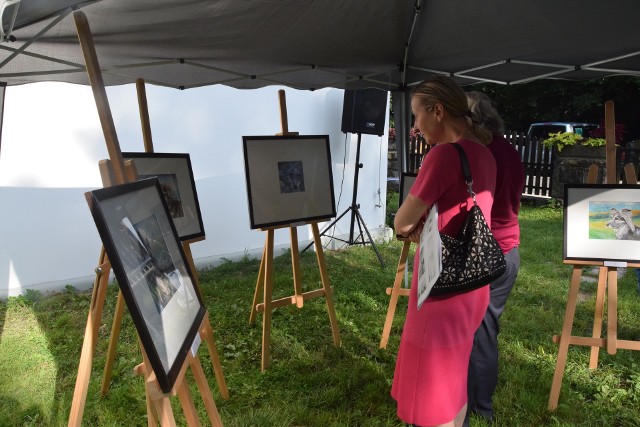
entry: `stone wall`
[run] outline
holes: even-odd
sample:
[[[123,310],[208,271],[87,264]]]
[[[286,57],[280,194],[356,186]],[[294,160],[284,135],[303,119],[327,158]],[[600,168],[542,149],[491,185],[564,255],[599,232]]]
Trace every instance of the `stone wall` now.
[[[566,184],[581,184],[586,183],[589,167],[594,164],[598,165],[598,174],[596,183],[601,184],[606,182],[606,147],[573,146],[569,146],[558,152],[554,147],[554,162],[552,178],[552,182],[551,197],[561,200],[564,198],[564,188]]]

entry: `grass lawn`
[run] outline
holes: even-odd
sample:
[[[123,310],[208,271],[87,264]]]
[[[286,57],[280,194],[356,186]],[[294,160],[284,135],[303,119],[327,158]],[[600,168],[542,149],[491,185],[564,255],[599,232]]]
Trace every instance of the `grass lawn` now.
[[[337,426],[403,426],[395,414],[395,403],[389,395],[397,350],[407,302],[401,298],[387,349],[378,348],[388,302],[385,288],[392,285],[402,244],[396,241],[378,245],[387,267],[382,269],[372,248],[351,246],[348,250],[325,252],[343,346],[334,347],[324,298],[306,301],[302,310],[292,306],[275,309],[272,320],[271,367],[261,373],[261,315],[253,326],[248,321],[260,260],[245,259],[198,272],[230,395],[228,400],[221,399],[205,344],[201,346],[199,354],[225,426]],[[619,350],[614,356],[601,349],[598,370],[588,369],[589,348],[571,346],[557,411],[546,410],[558,347],[550,339],[561,330],[572,266],[562,264],[562,210],[550,207],[523,206],[522,215],[521,271],[501,321],[500,348],[500,379],[495,399],[497,426],[637,426],[640,419],[640,351]],[[48,297],[32,292],[0,302],[0,426],[67,426],[91,293],[70,289]],[[84,411],[83,426],[143,426],[147,424],[143,381],[132,372],[141,357],[131,317],[125,313],[110,391],[102,398],[99,391],[118,285],[110,285]],[[636,290],[635,276],[630,272],[619,280],[618,331],[619,339],[640,340],[640,298]],[[590,336],[594,310],[596,285],[587,283],[582,286],[573,335]],[[274,298],[292,295],[291,256],[277,257],[274,269]],[[301,255],[304,291],[320,287],[319,272],[313,252]],[[179,426],[185,424],[177,398],[172,401]],[[204,408],[194,385],[194,399],[204,421]],[[472,419],[472,426],[485,426],[480,420]]]

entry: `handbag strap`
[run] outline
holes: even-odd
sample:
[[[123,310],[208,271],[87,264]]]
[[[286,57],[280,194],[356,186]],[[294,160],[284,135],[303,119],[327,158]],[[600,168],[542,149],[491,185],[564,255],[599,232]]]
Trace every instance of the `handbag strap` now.
[[[455,147],[459,154],[461,165],[462,171],[466,182],[468,187],[468,191],[473,200],[475,206],[477,204],[476,199],[476,193],[474,192],[472,187],[473,181],[467,157],[464,151],[460,145],[456,143],[450,144]]]

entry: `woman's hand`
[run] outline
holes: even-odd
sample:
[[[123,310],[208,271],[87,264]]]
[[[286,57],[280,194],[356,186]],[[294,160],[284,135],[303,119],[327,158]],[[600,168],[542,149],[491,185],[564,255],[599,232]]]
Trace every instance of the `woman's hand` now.
[[[405,239],[410,241],[414,243],[419,243],[420,239],[424,226],[424,221],[420,220],[416,226],[406,234],[402,234],[398,233],[395,235],[399,238]]]
[[[424,227],[424,221],[421,220],[411,231],[407,237],[409,241],[413,242],[414,243],[418,243],[420,242],[420,238]]]

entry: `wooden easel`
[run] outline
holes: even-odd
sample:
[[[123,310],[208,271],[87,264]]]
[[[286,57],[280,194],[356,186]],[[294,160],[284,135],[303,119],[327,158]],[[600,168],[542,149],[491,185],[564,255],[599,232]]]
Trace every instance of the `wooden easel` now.
[[[399,296],[409,296],[410,290],[401,286],[404,275],[406,270],[407,260],[411,244],[411,241],[405,238],[397,237],[397,239],[404,242],[399,260],[393,287],[389,288],[386,288],[386,294],[390,295],[390,299],[387,312],[380,343],[379,348],[386,348],[388,341],[394,317]]]
[[[392,325],[399,296],[409,296],[410,292],[410,289],[401,287],[403,277],[407,271],[407,260],[411,245],[411,241],[406,238],[396,236],[397,239],[404,242],[401,252],[394,282],[393,287],[389,288],[386,288],[386,294],[390,295],[390,299],[387,312],[380,343],[379,348],[386,348],[388,341]],[[415,171],[419,171],[419,168]]]
[[[576,261],[572,260],[563,263],[573,265],[572,275],[561,335],[553,335],[553,342],[559,344],[558,354],[548,404],[548,409],[553,411],[557,408],[562,381],[568,353],[569,345],[589,346],[591,349],[589,369],[597,369],[600,348],[606,348],[608,353],[612,355],[616,354],[617,349],[640,350],[640,341],[621,340],[617,339],[617,268],[622,266],[612,262]],[[595,307],[593,328],[591,337],[583,337],[571,335],[581,279],[583,265],[599,266],[599,275]],[[607,183],[616,183],[618,179],[616,175],[615,158],[615,142],[613,106],[612,100],[605,103],[605,123],[607,146]],[[637,183],[633,165],[629,164],[625,168],[626,183]],[[602,338],[602,331],[605,295],[605,290],[607,294],[607,325],[606,338]],[[587,183],[595,184],[598,170],[597,165],[592,165],[589,169]],[[640,267],[640,263],[624,263],[626,267]]]
[[[110,386],[117,343],[119,337],[125,305],[123,294],[119,290],[106,357],[101,389],[102,396],[107,393]],[[214,372],[221,395],[225,399],[229,398],[228,389],[223,374],[218,352],[215,345],[213,328],[208,323],[200,332],[207,346],[211,359]],[[136,83],[145,152],[150,153],[154,152],[145,88],[143,79],[137,79]],[[182,246],[190,269],[194,278],[197,290],[202,296],[202,290],[190,247],[191,243],[204,240],[204,236],[182,241]],[[111,175],[108,162],[102,161],[100,164],[102,176]],[[128,173],[131,181],[137,179],[137,172]],[[103,183],[105,187],[113,184],[106,184],[103,177]],[[125,168],[132,166],[125,164]]]
[[[74,17],[80,42],[104,135],[110,160],[101,163],[102,178],[112,185],[130,182],[136,176],[135,169],[131,164],[126,168],[119,145],[92,37],[87,19],[83,12],[75,11]],[[73,426],[80,426],[85,405],[93,358],[106,295],[110,269],[110,264],[103,247],[100,254],[81,354],[68,425]],[[197,356],[193,354],[184,361],[174,388],[180,399],[189,426],[200,426],[192,399],[184,377],[187,366],[191,367],[202,396],[212,425],[221,426],[221,421]],[[160,389],[142,344],[140,346],[144,361],[136,368],[136,372],[144,374],[146,380],[145,384],[148,416],[148,422],[151,426],[153,421],[160,421],[162,426],[176,426],[168,396],[157,391]],[[199,330],[204,330],[208,324],[208,314],[206,312]],[[120,317],[124,308],[124,303],[120,311]]]
[[[134,368],[135,373],[144,377],[148,420],[148,426],[157,425],[159,421],[162,426],[177,426],[169,398],[178,395],[188,426],[201,426],[185,376],[187,366],[190,366],[199,391],[203,399],[209,422],[211,426],[219,427],[223,425],[218,412],[203,369],[197,356],[190,351],[178,375],[173,388],[169,393],[163,393],[157,381],[154,372],[150,369],[150,363],[141,343],[140,344],[143,356],[143,362]],[[206,314],[198,330],[204,329],[209,323],[208,314]]]
[[[339,331],[332,296],[333,290],[329,279],[317,220],[305,223],[311,225],[313,234],[317,260],[320,272],[322,287],[316,290],[303,293],[301,284],[300,255],[298,243],[297,226],[303,224],[292,224],[261,229],[266,233],[266,239],[260,266],[249,321],[250,325],[254,323],[258,312],[263,312],[263,326],[261,370],[264,372],[269,367],[271,328],[271,313],[274,308],[294,304],[299,308],[303,308],[304,300],[325,296],[331,326],[334,345],[341,346]],[[274,257],[274,229],[290,227],[290,234],[294,295],[276,300],[272,300],[272,277]],[[279,103],[281,114],[282,131],[277,136],[290,135],[298,135],[298,132],[289,132],[286,108],[286,102],[284,90],[279,90]],[[258,299],[261,292],[263,296],[263,302],[259,303]]]

